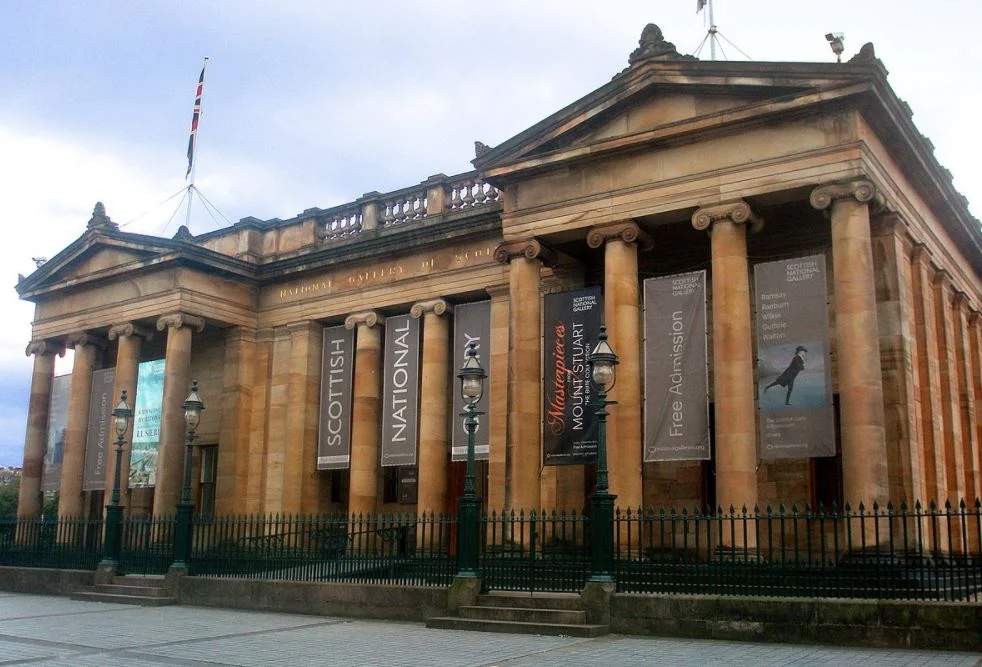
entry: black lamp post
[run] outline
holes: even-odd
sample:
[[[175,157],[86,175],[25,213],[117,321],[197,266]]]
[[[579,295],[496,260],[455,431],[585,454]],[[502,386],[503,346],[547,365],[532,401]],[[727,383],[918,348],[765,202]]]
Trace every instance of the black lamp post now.
[[[458,577],[477,578],[479,519],[480,500],[475,496],[474,451],[474,436],[477,426],[477,415],[482,414],[475,409],[483,394],[485,380],[487,376],[477,357],[476,344],[472,341],[468,347],[465,361],[459,373],[461,392],[465,405],[465,411],[461,414],[465,419],[464,425],[468,435],[467,446],[467,458],[464,491],[464,495],[459,500],[458,537]]]
[[[121,539],[121,526],[123,511],[120,501],[120,471],[125,436],[133,413],[126,401],[127,391],[122,389],[119,402],[112,412],[114,430],[116,435],[115,450],[115,466],[112,491],[110,504],[106,506],[106,523],[104,535],[104,555],[101,565],[118,565],[120,555]]]
[[[198,393],[198,382],[193,380],[190,393],[182,404],[186,425],[186,444],[183,485],[181,502],[177,506],[177,521],[175,541],[175,561],[171,567],[178,568],[187,568],[190,562],[191,550],[192,517],[194,506],[191,500],[191,476],[193,444],[204,405]]]
[[[591,354],[590,360],[592,381],[597,387],[596,413],[598,421],[598,444],[596,489],[591,498],[591,572],[590,581],[603,582],[613,581],[613,511],[616,495],[609,494],[606,445],[606,434],[607,406],[616,402],[607,400],[608,392],[615,386],[617,357],[607,341],[606,327],[601,325],[598,342]]]

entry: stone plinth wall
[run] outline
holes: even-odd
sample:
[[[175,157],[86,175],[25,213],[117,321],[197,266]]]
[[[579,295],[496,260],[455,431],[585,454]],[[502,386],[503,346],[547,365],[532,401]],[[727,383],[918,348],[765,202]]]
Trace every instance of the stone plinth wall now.
[[[66,595],[93,585],[94,572],[90,570],[70,570],[18,567],[0,567],[0,590],[11,592],[35,594]]]
[[[982,605],[962,603],[875,601],[829,599],[753,598],[697,596],[646,596],[617,594],[611,598],[611,631],[617,633],[767,642],[808,643],[955,650],[977,650],[982,644]]]
[[[440,616],[446,614],[448,588],[402,587],[398,586],[249,580],[200,577],[182,577],[177,591],[180,603],[185,604],[315,615],[352,617],[410,621],[422,621],[431,616]]]

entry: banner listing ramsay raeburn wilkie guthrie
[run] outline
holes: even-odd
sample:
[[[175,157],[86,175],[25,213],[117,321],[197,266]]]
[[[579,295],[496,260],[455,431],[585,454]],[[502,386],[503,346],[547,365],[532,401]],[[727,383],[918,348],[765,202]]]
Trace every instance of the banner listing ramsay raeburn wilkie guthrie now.
[[[644,280],[645,418],[644,461],[709,460],[710,446],[708,387],[705,271],[701,271]]]
[[[353,381],[353,361],[355,338],[355,331],[342,326],[324,327],[323,335],[321,389],[317,462],[317,470],[346,469],[350,466],[350,446]]]
[[[476,417],[477,425],[474,436],[475,440],[475,460],[488,460],[489,448],[488,429],[483,426],[488,411],[490,388],[490,332],[491,302],[487,300],[480,302],[457,305],[454,309],[454,330],[453,369],[459,369],[463,366],[467,349],[470,343],[474,342],[478,360],[488,376],[484,385],[484,393],[476,408],[480,414]],[[460,381],[455,377],[452,384],[453,401],[451,455],[451,461],[465,461],[467,457],[467,433],[465,427],[465,418],[460,416],[464,411],[464,403],[459,388]]]
[[[832,402],[827,307],[826,263],[824,254],[759,264],[754,267],[758,364],[758,423],[761,459],[831,456],[835,454],[834,415]]]
[[[596,458],[597,440],[597,427],[592,384],[590,378],[589,355],[598,338],[602,317],[602,304],[600,287],[546,295],[543,304],[545,329],[543,355],[543,465],[572,465],[592,462]]]
[[[384,381],[381,407],[382,420],[381,466],[407,466],[416,465],[418,422],[420,339],[420,321],[408,315],[388,317],[385,324]]]
[[[106,484],[107,460],[110,448],[111,412],[115,406],[113,399],[113,389],[115,378],[115,368],[93,371],[83,472],[83,491],[103,490]]]

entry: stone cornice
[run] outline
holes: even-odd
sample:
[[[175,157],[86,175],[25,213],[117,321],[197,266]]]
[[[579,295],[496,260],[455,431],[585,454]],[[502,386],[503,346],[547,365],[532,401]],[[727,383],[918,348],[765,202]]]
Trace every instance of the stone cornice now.
[[[55,354],[63,357],[65,353],[65,345],[59,341],[51,340],[42,340],[38,341],[33,341],[27,344],[25,351],[26,356],[38,355]]]
[[[86,332],[79,332],[66,336],[65,342],[66,348],[75,349],[79,347],[91,346],[99,350],[105,349],[107,342],[105,339]]]
[[[751,232],[758,232],[763,226],[763,219],[753,212],[749,205],[744,200],[735,200],[698,208],[692,215],[691,219],[693,227],[697,230],[704,231],[710,228],[715,222],[728,221],[739,224],[749,223]]]
[[[517,257],[524,257],[529,260],[536,259],[548,266],[554,266],[558,259],[555,251],[534,239],[502,242],[496,249],[494,253],[494,260],[501,264],[507,264]]]
[[[147,341],[152,340],[154,333],[149,329],[142,327],[131,322],[113,325],[108,329],[108,339],[111,341],[123,336],[137,336],[142,338]]]
[[[349,330],[355,329],[358,326],[364,326],[369,328],[377,326],[382,326],[385,322],[385,318],[376,311],[364,311],[366,312],[355,313],[348,316],[345,320],[344,327]]]
[[[822,210],[829,208],[835,200],[851,198],[860,203],[866,203],[873,202],[877,196],[877,190],[873,183],[866,179],[856,179],[851,181],[827,184],[816,187],[809,196],[809,202],[815,209]]]
[[[441,298],[418,302],[413,305],[410,310],[411,317],[415,319],[419,319],[425,315],[431,313],[438,316],[446,313],[448,308],[447,302]]]
[[[186,326],[194,330],[195,333],[200,333],[204,330],[205,323],[202,318],[184,313],[179,312],[162,316],[157,320],[156,327],[158,331],[163,331],[168,328],[180,328]]]
[[[649,251],[653,246],[653,242],[649,234],[632,221],[598,226],[591,228],[587,234],[586,241],[589,248],[599,248],[608,240],[617,239],[627,243],[637,243],[642,250]]]

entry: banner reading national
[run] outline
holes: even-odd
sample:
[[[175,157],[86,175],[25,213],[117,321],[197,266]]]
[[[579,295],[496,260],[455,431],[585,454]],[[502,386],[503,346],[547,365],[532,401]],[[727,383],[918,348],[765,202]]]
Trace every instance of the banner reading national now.
[[[700,271],[644,280],[645,428],[643,462],[691,460],[708,460],[710,456],[706,308],[706,271]]]
[[[831,375],[825,255],[814,255],[759,264],[754,267],[758,368],[758,424],[761,459],[769,459],[835,456],[835,431],[831,389]]]
[[[384,379],[382,399],[382,421],[381,466],[407,466],[416,465],[418,429],[419,375],[420,351],[420,320],[407,315],[388,317],[385,324]]]
[[[589,364],[589,355],[598,338],[602,317],[602,300],[599,286],[583,289],[546,295],[543,304],[544,319],[543,378],[543,465],[575,465],[595,461],[597,449],[597,424]]]

